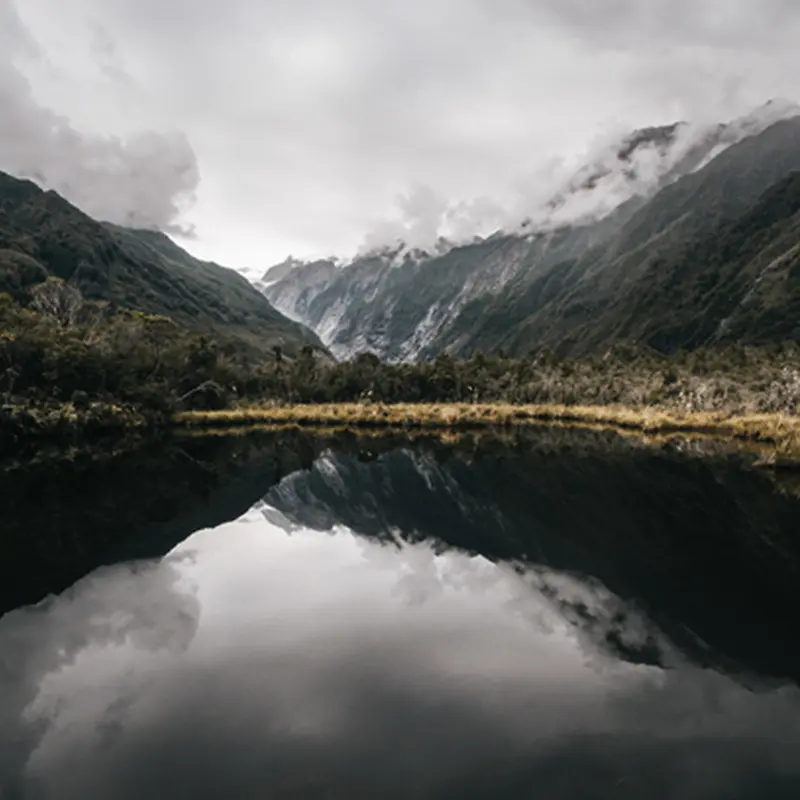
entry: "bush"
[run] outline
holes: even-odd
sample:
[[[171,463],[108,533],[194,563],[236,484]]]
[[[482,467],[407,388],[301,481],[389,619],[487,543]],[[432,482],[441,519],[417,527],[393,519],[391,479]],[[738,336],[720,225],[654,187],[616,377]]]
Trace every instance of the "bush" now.
[[[37,402],[70,400],[76,409],[87,409],[95,401],[122,402],[165,415],[179,408],[216,409],[232,406],[241,400],[298,403],[343,402],[475,402],[652,405],[685,410],[762,411],[796,413],[800,395],[800,349],[792,344],[765,349],[728,347],[723,350],[697,350],[666,357],[619,344],[599,358],[562,359],[542,350],[519,360],[480,353],[461,361],[443,354],[430,363],[386,364],[369,352],[343,363],[328,363],[308,348],[293,359],[281,352],[257,359],[232,343],[189,332],[168,318],[81,302],[78,316],[61,315],[60,319],[39,307],[24,308],[5,295],[0,298],[0,396],[25,398]]]

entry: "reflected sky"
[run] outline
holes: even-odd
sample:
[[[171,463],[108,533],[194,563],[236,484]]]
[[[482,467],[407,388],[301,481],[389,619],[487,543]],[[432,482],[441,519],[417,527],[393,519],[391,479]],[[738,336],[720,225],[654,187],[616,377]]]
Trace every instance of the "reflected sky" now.
[[[339,525],[328,534],[303,528],[262,503],[236,522],[196,533],[162,560],[100,569],[60,596],[0,618],[0,785],[2,798],[80,799],[175,798],[731,798],[797,797],[800,790],[800,691],[792,685],[755,686],[687,664],[649,624],[594,581],[544,570],[521,571],[457,552],[436,553],[429,544],[383,544],[356,536]],[[629,641],[657,640],[669,669],[622,661],[602,645],[599,633],[623,612]],[[585,610],[580,618],[566,611],[577,606]]]

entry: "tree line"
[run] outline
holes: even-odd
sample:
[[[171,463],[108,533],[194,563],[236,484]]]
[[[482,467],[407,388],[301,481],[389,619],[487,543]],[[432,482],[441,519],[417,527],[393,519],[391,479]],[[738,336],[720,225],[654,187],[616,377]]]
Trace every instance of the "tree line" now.
[[[129,403],[165,413],[182,408],[227,408],[243,402],[315,403],[360,402],[430,402],[467,403],[476,402],[653,405],[678,407],[690,410],[716,409],[795,412],[800,398],[800,349],[793,342],[761,348],[733,346],[678,353],[668,357],[624,343],[581,358],[562,358],[546,349],[532,350],[526,358],[507,358],[503,353],[481,354],[458,360],[445,354],[421,363],[386,363],[370,352],[336,364],[307,347],[293,357],[276,348],[267,354],[183,328],[169,318],[85,301],[74,287],[52,278],[35,288],[26,305],[0,294],[0,397],[6,402],[69,402],[79,406],[96,401]]]

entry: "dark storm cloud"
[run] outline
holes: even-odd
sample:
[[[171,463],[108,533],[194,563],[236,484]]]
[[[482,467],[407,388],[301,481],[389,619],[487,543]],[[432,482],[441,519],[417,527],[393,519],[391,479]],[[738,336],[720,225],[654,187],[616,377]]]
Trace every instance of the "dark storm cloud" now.
[[[403,217],[401,206],[456,204],[459,230],[504,217],[543,195],[552,156],[567,155],[569,165],[601,140],[639,126],[683,119],[724,120],[746,112],[774,96],[797,96],[795,76],[800,68],[800,7],[789,0],[415,0],[401,3],[366,0],[232,0],[226,4],[210,0],[72,0],[69,13],[61,0],[27,0],[17,5],[66,78],[54,102],[64,114],[79,108],[82,121],[100,126],[113,116],[135,131],[137,119],[147,120],[147,129],[185,130],[198,154],[204,178],[193,216],[212,256],[242,265],[278,256],[284,246],[321,254],[356,248],[368,230],[391,230],[380,224],[388,217]],[[122,74],[139,89],[135,100],[110,76],[91,103],[80,95],[92,72]],[[89,51],[95,43],[96,63],[78,65],[72,52]],[[150,176],[170,175],[166,158]],[[59,28],[69,21],[68,46]]]

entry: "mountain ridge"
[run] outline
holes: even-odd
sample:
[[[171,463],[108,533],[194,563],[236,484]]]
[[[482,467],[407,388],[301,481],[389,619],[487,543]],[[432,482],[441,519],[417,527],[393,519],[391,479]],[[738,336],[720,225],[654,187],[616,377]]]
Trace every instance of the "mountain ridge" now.
[[[498,296],[470,316],[454,323],[449,341],[439,343],[443,349],[460,354],[479,348],[489,350],[504,349],[515,355],[542,344],[575,354],[605,347],[620,339],[654,344],[652,338],[636,336],[630,318],[638,319],[640,330],[646,328],[645,315],[668,316],[679,298],[674,294],[662,299],[661,305],[653,304],[653,288],[663,282],[663,271],[693,256],[707,258],[684,266],[700,284],[707,284],[702,293],[714,290],[714,281],[709,277],[707,257],[740,217],[760,213],[758,206],[765,194],[800,167],[800,119],[778,123],[759,136],[746,139],[716,157],[702,169],[663,189],[652,201],[638,211],[601,248],[588,251],[579,258],[556,265],[550,272],[539,270],[518,283],[507,285]],[[662,344],[669,351],[681,346],[700,346],[696,339],[675,338]],[[712,314],[699,297],[693,307],[697,314]]]
[[[321,351],[325,349],[315,334],[275,309],[263,295],[235,270],[196,259],[159,231],[129,229],[92,219],[53,190],[44,190],[30,180],[20,179],[0,171],[0,291],[24,301],[32,287],[52,275],[76,286],[87,299],[169,317],[188,328],[237,341],[254,350],[265,352],[278,345],[293,353],[307,344]]]
[[[616,172],[611,181],[624,184],[629,166],[652,170],[649,190],[639,193],[634,175],[626,189],[628,195],[601,217],[536,228],[532,221],[527,230],[496,234],[474,243],[453,246],[442,254],[391,261],[372,253],[339,267],[332,260],[293,266],[261,289],[277,308],[314,329],[337,357],[348,358],[365,349],[393,362],[433,357],[441,351],[464,356],[477,349],[507,350],[517,355],[544,344],[575,353],[601,347],[627,330],[619,319],[612,325],[600,305],[618,305],[628,314],[637,301],[646,307],[647,287],[653,262],[676,262],[684,251],[706,252],[700,244],[760,202],[761,195],[800,166],[800,107],[774,101],[731,123],[709,126],[688,136],[685,122],[640,129],[607,150],[614,164],[622,164],[622,179]],[[609,174],[603,159],[575,173],[575,196],[592,192]],[[743,323],[737,326],[744,336],[754,326]],[[561,208],[565,203],[556,196],[551,202]],[[593,332],[594,326],[606,332],[601,336]],[[646,156],[636,162],[636,151]],[[633,336],[636,325],[626,328]]]

